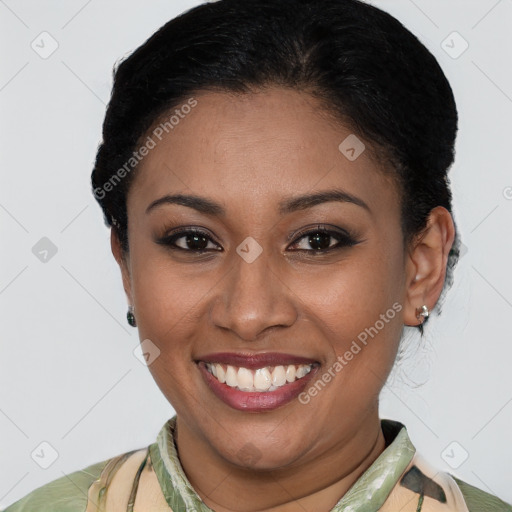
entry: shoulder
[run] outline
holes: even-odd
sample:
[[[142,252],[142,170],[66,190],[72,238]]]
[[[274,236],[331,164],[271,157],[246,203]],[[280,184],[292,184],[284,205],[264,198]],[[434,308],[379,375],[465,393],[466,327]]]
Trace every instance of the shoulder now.
[[[469,512],[478,512],[482,511],[491,512],[512,512],[512,505],[508,504],[497,497],[465,482],[452,475],[450,475],[458,486],[465,500]]]
[[[413,457],[406,471],[400,479],[401,494],[405,497],[404,490],[414,493],[419,497],[422,507],[417,509],[426,512],[430,510],[440,510],[442,505],[442,509],[465,512],[512,512],[512,505],[503,501],[496,496],[471,485],[461,480],[450,473],[439,470],[433,466],[421,455],[416,452]]]
[[[144,457],[147,452],[147,448],[130,451],[91,465],[52,481],[36,489],[18,501],[6,508],[3,512],[85,512],[90,499],[97,498],[102,486],[103,477],[113,476],[121,466],[127,466],[123,464],[129,459],[137,462]]]
[[[403,457],[408,463],[398,480],[391,495],[394,500],[403,499],[405,504],[400,510],[407,510],[406,505],[418,502],[417,511],[440,510],[441,505],[443,510],[455,510],[463,512],[512,512],[512,505],[494,495],[467,483],[448,472],[441,471],[433,465],[416,450],[409,437],[406,428],[402,423],[386,419],[381,422],[384,435],[388,446],[387,450],[394,449],[398,456],[403,451]],[[398,450],[398,440],[402,444]]]
[[[67,512],[85,510],[87,502],[87,491],[92,482],[97,479],[109,460],[105,460],[59,478],[48,483],[34,490],[24,497],[7,508],[4,512],[26,512],[30,511],[47,512]]]

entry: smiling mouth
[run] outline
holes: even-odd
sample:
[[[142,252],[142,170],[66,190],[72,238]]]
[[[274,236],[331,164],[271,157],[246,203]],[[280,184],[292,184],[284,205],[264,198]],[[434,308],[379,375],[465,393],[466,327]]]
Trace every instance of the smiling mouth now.
[[[295,364],[271,366],[267,366],[259,368],[251,369],[240,366],[229,365],[224,363],[214,363],[202,361],[202,363],[210,374],[219,382],[240,391],[250,393],[258,393],[275,391],[303,378],[313,370],[318,363],[304,364]]]

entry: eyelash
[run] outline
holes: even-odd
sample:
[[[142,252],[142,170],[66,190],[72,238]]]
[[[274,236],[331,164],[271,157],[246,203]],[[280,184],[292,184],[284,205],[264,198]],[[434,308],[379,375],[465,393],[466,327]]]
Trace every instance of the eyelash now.
[[[298,249],[294,252],[312,253],[316,255],[322,255],[347,247],[351,247],[361,242],[349,233],[331,230],[319,225],[315,228],[299,233],[291,245],[296,245],[301,240],[308,237],[317,234],[327,235],[338,240],[336,245],[323,250],[307,249]],[[198,255],[220,250],[216,249],[206,249],[200,250],[186,249],[174,245],[176,241],[188,235],[197,235],[205,238],[209,241],[216,243],[207,233],[197,228],[187,228],[168,235],[158,240],[157,243],[166,246],[172,250],[188,252]]]

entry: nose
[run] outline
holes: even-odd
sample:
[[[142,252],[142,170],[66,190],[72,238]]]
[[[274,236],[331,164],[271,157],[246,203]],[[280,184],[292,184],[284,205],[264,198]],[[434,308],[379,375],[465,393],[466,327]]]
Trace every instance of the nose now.
[[[264,250],[257,259],[249,263],[235,254],[233,268],[223,280],[210,312],[213,323],[217,326],[232,331],[240,338],[246,341],[253,341],[258,340],[263,332],[278,327],[290,327],[296,320],[298,315],[296,306],[297,298],[277,268],[272,268],[272,262],[270,257]]]

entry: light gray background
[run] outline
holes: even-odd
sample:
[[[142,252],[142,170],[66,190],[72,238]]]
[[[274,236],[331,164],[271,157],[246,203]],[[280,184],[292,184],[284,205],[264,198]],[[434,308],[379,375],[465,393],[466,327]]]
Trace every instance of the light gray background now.
[[[125,324],[126,302],[118,268],[110,252],[109,235],[89,188],[89,179],[111,86],[113,62],[131,52],[165,22],[182,11],[199,3],[191,0],[83,1],[0,0],[0,131],[0,220],[2,243],[0,279],[1,357],[0,380],[0,508],[6,506],[40,485],[101,460],[149,444],[173,411],[133,352],[138,343],[137,331]],[[451,172],[456,218],[467,251],[461,258],[441,316],[432,316],[423,345],[411,330],[411,351],[382,394],[382,416],[404,421],[417,448],[438,468],[448,470],[475,485],[512,502],[511,470],[512,396],[512,341],[510,331],[512,296],[511,262],[512,178],[510,156],[512,101],[511,67],[512,57],[512,2],[508,0],[381,0],[373,2],[398,18],[434,52],[452,84],[461,116],[456,162]],[[58,252],[44,264],[31,251],[42,237],[49,237]],[[56,51],[45,60],[31,48],[31,42],[41,52],[51,50],[51,40],[42,33],[46,31],[59,43]],[[46,470],[37,465],[51,462],[52,449],[40,442],[48,442],[59,456]],[[459,58],[464,42],[452,32],[457,31],[470,46]]]

